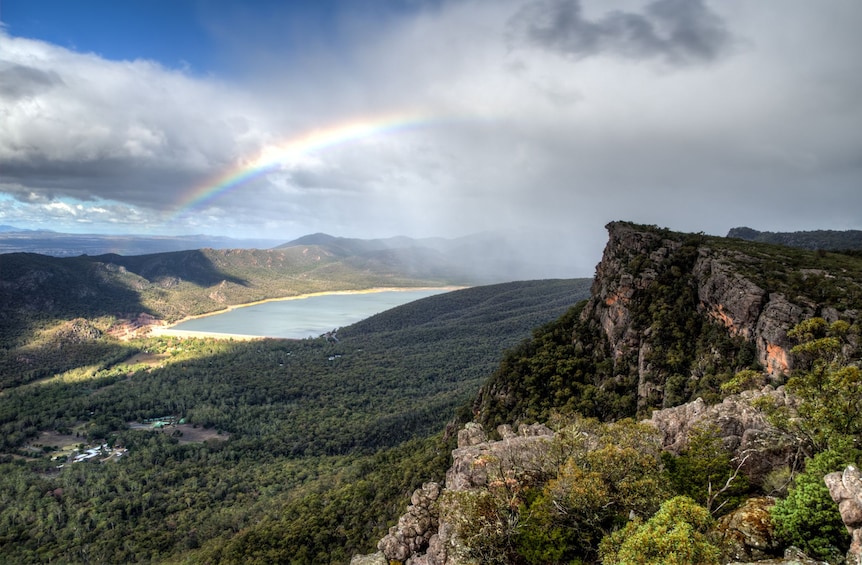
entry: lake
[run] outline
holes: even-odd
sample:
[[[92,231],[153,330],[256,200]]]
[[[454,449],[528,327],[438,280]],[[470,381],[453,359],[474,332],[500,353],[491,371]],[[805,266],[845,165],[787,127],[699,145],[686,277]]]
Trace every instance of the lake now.
[[[453,290],[445,288],[413,290],[392,290],[357,293],[337,293],[314,295],[261,303],[240,307],[221,313],[188,320],[173,326],[172,330],[209,333],[297,339],[316,337],[331,330],[358,322],[373,315],[410,302]]]

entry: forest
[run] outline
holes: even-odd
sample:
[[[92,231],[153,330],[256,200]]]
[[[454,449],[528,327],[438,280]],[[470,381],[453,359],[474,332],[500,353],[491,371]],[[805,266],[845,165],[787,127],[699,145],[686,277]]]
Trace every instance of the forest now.
[[[99,330],[105,321],[78,318],[50,325],[26,345],[4,349],[0,411],[3,444],[0,448],[0,558],[7,562],[104,562],[345,563],[353,553],[368,551],[398,513],[403,499],[421,482],[444,474],[453,437],[441,431],[470,416],[466,409],[487,374],[496,366],[502,351],[528,338],[534,329],[556,318],[588,293],[589,280],[548,280],[484,286],[438,295],[385,312],[339,331],[337,339],[231,341],[210,339],[144,338],[120,342]],[[104,444],[120,457],[104,455],[73,464],[74,453]],[[172,423],[159,428],[144,423],[167,415]]]

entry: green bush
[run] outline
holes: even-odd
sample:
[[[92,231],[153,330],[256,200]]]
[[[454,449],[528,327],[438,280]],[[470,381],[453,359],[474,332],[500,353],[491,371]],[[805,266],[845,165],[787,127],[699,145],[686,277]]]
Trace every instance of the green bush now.
[[[710,565],[719,563],[720,549],[708,539],[708,531],[713,523],[712,517],[707,509],[698,505],[688,497],[680,496],[666,501],[655,515],[645,523],[635,519],[621,529],[603,539],[600,548],[600,556],[604,565],[688,565],[693,564]]]
[[[833,561],[843,556],[849,547],[850,538],[843,523],[837,506],[831,497],[823,479],[826,474],[842,470],[850,461],[847,453],[836,450],[827,450],[808,460],[805,471],[796,477],[786,499],[780,500],[773,506],[771,512],[777,535],[783,544],[798,546],[807,554],[818,559]]]

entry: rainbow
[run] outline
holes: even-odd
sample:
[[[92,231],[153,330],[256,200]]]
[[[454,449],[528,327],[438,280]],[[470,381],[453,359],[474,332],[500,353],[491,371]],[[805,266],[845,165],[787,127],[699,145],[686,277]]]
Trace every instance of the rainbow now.
[[[428,115],[416,113],[397,114],[342,123],[331,127],[307,132],[279,145],[267,147],[256,159],[246,162],[192,190],[178,203],[174,218],[201,208],[223,195],[242,186],[252,180],[277,170],[287,161],[306,154],[378,135],[387,134],[429,123]]]

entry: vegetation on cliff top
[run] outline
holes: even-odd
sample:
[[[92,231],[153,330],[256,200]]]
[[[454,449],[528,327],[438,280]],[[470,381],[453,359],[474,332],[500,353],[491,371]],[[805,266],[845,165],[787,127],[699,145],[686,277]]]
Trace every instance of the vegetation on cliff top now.
[[[811,250],[830,250],[834,251],[851,250],[862,250],[862,231],[854,230],[837,231],[833,230],[823,230],[788,232],[764,232],[745,227],[732,228],[728,233],[727,237],[759,242],[768,243]]]

